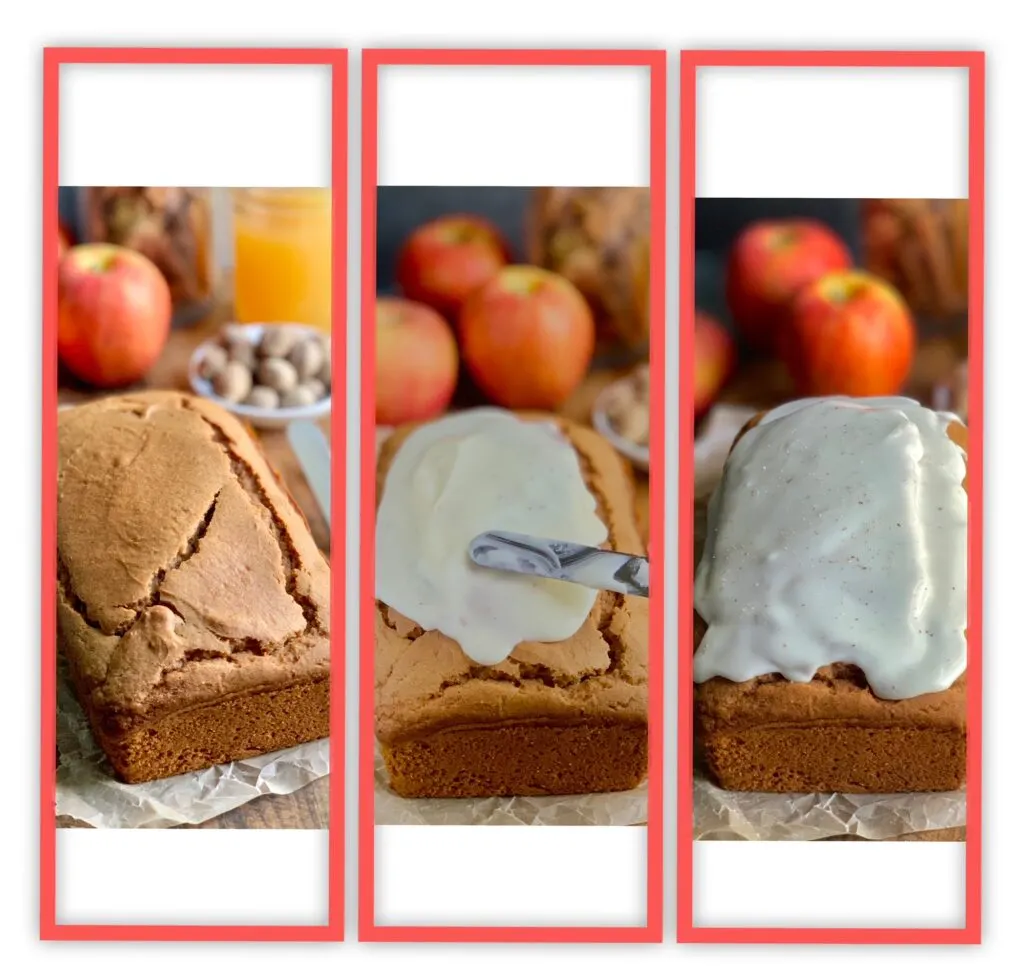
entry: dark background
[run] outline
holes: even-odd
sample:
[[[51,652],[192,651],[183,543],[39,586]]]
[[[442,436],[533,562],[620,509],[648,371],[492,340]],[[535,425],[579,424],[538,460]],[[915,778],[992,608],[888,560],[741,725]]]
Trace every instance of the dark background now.
[[[442,215],[461,212],[478,215],[489,220],[499,228],[512,246],[515,260],[523,260],[525,216],[532,190],[528,187],[407,187],[390,186],[378,188],[377,239],[377,287],[380,292],[391,291],[395,286],[394,277],[399,249],[407,236],[420,225]]]
[[[457,212],[473,213],[487,218],[500,228],[512,246],[517,259],[523,259],[525,214],[532,190],[527,187],[389,187],[378,187],[377,242],[377,287],[380,292],[393,291],[398,252],[404,239],[419,225],[441,215]],[[707,311],[726,318],[722,295],[722,268],[724,255],[740,230],[753,220],[797,216],[818,218],[839,233],[859,259],[859,200],[845,199],[704,199],[696,200],[696,283],[697,305]]]

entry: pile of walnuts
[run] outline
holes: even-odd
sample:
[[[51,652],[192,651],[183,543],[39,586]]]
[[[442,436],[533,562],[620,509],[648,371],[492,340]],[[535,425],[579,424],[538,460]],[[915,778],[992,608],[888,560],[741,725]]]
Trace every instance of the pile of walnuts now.
[[[216,341],[206,349],[199,364],[199,375],[209,381],[216,395],[231,403],[269,409],[310,406],[330,396],[331,384],[330,337],[287,325],[265,327],[254,342],[244,328],[227,326]]]

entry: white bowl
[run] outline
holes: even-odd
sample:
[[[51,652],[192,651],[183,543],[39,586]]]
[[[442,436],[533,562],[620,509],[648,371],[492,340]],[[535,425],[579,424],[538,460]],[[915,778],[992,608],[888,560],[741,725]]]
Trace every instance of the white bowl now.
[[[632,384],[633,378],[628,376],[611,383],[602,390],[595,400],[592,411],[592,422],[596,431],[606,439],[639,470],[649,471],[650,452],[647,446],[638,444],[622,436],[614,428],[608,415],[608,405],[619,389]]]
[[[188,371],[190,386],[195,393],[209,399],[258,429],[283,429],[296,420],[316,420],[328,415],[331,410],[331,395],[309,406],[293,407],[263,408],[232,402],[217,395],[211,383],[199,375],[199,367],[206,350],[220,343],[212,339],[198,345],[190,358]],[[282,323],[267,327],[258,324],[230,326],[244,334],[254,344],[258,343],[266,328],[291,327],[311,337],[321,337],[322,333],[311,327],[289,323]]]

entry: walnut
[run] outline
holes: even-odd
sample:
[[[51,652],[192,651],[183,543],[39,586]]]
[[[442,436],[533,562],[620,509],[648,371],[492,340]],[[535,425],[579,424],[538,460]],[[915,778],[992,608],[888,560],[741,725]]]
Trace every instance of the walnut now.
[[[242,338],[229,340],[226,349],[229,360],[242,364],[251,372],[255,369],[256,363],[256,351],[248,338]]]
[[[297,330],[284,326],[273,326],[264,329],[258,349],[260,356],[282,358],[287,357],[295,345],[299,337]]]
[[[213,388],[218,395],[229,402],[237,403],[243,401],[249,394],[252,388],[252,375],[249,369],[242,363],[235,361],[231,361],[213,378]]]
[[[198,373],[203,379],[211,380],[224,369],[229,360],[228,352],[223,346],[213,345],[206,349],[198,364]]]
[[[298,374],[294,366],[289,361],[274,357],[264,359],[260,362],[256,373],[259,384],[270,387],[283,396],[294,389],[298,382]]]
[[[247,398],[243,401],[247,405],[264,409],[276,409],[280,403],[280,398],[278,393],[273,389],[267,386],[258,385],[253,387]]]
[[[303,385],[313,393],[315,402],[324,399],[327,394],[327,388],[319,378],[314,378],[306,381]]]
[[[295,344],[288,356],[290,362],[295,368],[300,380],[306,380],[317,376],[325,361],[324,349],[319,340],[315,338],[309,338]]]
[[[314,393],[307,384],[302,384],[297,386],[283,395],[281,401],[281,407],[300,407],[311,406],[316,402],[317,398]]]

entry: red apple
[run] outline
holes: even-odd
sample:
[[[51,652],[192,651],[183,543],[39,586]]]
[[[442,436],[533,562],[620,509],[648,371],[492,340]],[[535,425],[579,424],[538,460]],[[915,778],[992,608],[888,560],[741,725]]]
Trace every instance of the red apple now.
[[[98,387],[111,388],[125,386],[141,380],[156,362],[167,340],[171,324],[172,306],[169,288],[159,269],[144,256],[128,249],[108,244],[86,244],[70,248],[58,268],[58,350],[61,360],[76,377]]]
[[[509,260],[509,251],[499,231],[487,221],[473,216],[457,214],[439,218],[420,227],[410,235],[400,251],[397,273],[398,283],[407,298],[427,304],[454,321],[467,297],[492,277]]]
[[[731,373],[736,361],[735,343],[727,330],[717,321],[705,313],[697,311],[695,315],[694,350],[694,415],[697,420],[709,409]]]
[[[477,386],[495,403],[511,409],[553,409],[563,402],[583,380],[594,353],[595,327],[591,310],[579,290],[562,276],[533,266],[508,265],[467,299],[459,319],[459,331],[465,363]]]
[[[376,423],[383,425],[396,425],[430,419],[445,411],[454,393],[458,374],[458,348],[450,326],[437,312],[427,306],[399,298],[378,298],[376,304]]]
[[[789,371],[800,394],[808,396],[845,395],[859,397],[892,395],[900,391],[911,369],[916,342],[913,318],[901,295],[882,279],[862,271],[847,271],[829,274],[803,288],[794,301],[791,321],[780,342],[780,354]]]
[[[742,336],[755,350],[770,351],[775,348],[778,333],[785,326],[791,301],[802,287],[829,272],[850,268],[853,264],[850,252],[842,240],[825,225],[813,220],[796,219],[784,221],[759,221],[746,228],[732,246],[726,273],[726,294],[731,315]]]

